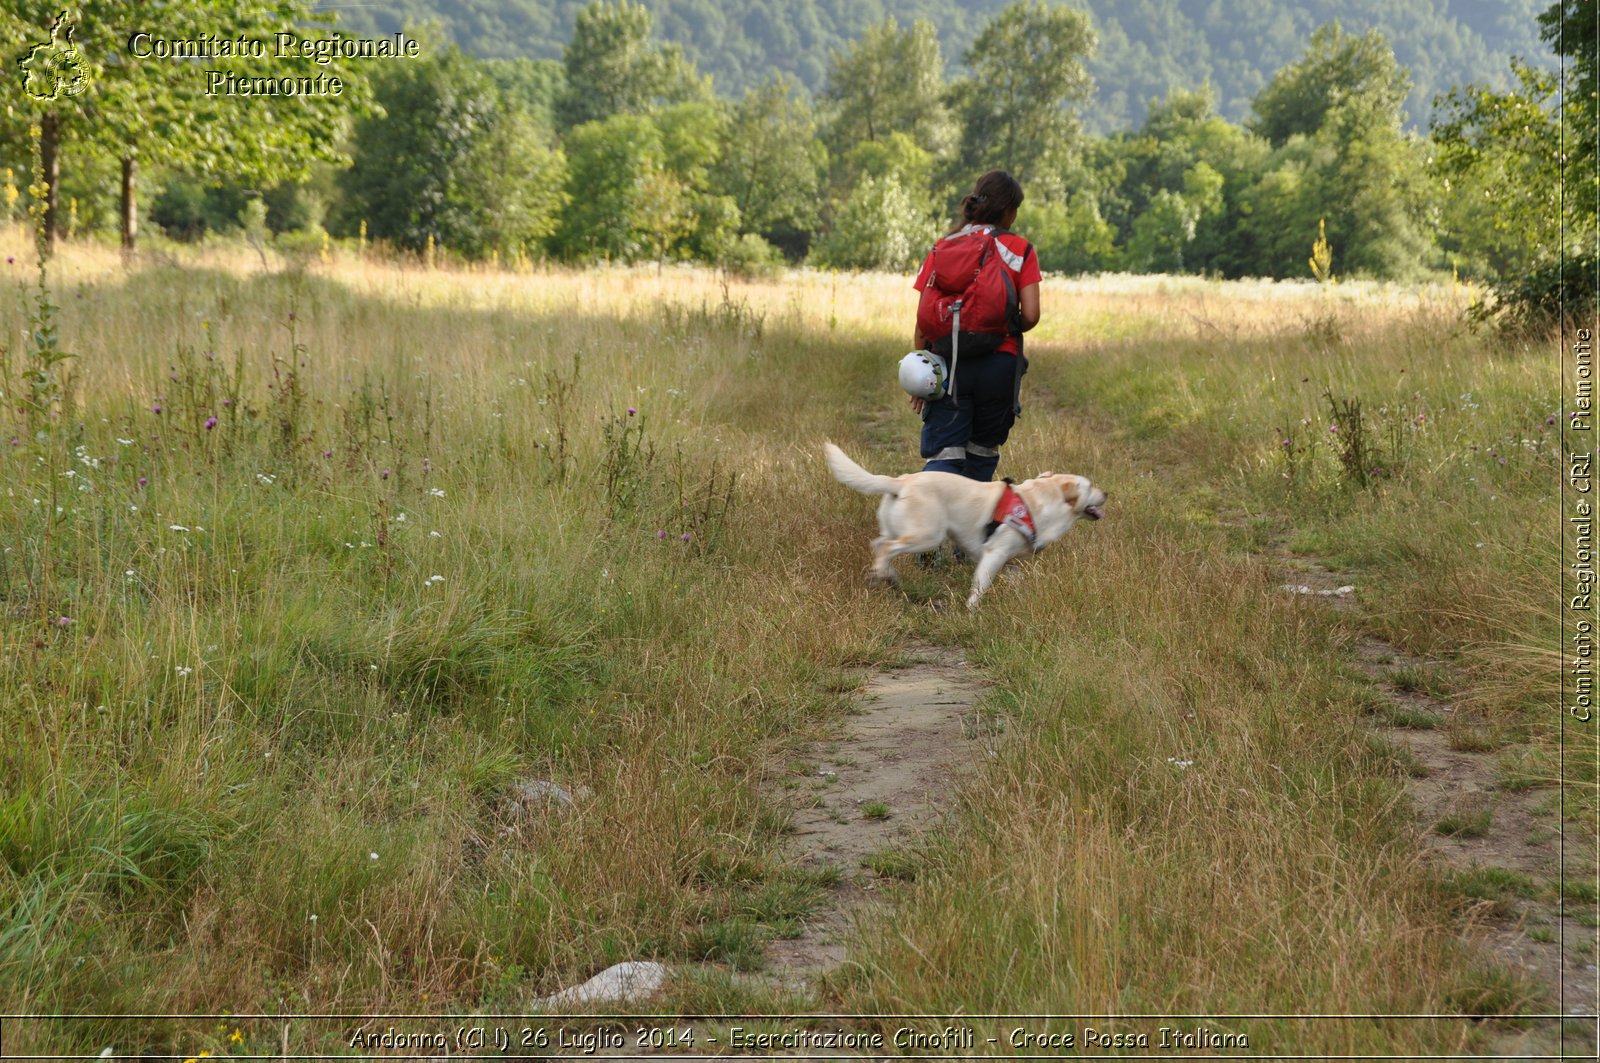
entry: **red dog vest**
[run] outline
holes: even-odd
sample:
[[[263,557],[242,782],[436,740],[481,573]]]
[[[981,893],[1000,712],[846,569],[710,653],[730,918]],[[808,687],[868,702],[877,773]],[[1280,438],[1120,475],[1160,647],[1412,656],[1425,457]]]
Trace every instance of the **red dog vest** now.
[[[1002,525],[1008,525],[1019,531],[1035,551],[1039,549],[1037,542],[1037,531],[1032,517],[1024,500],[1014,489],[1011,481],[1007,478],[1003,492],[994,511],[987,532],[990,537]]]

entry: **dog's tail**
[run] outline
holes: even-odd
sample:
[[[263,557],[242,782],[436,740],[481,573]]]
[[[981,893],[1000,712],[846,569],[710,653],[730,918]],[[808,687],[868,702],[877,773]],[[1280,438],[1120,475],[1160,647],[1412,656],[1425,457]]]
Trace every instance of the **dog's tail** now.
[[[826,460],[834,478],[843,484],[861,493],[872,495],[898,495],[901,488],[901,478],[871,473],[856,464],[838,447],[828,441],[824,446]]]

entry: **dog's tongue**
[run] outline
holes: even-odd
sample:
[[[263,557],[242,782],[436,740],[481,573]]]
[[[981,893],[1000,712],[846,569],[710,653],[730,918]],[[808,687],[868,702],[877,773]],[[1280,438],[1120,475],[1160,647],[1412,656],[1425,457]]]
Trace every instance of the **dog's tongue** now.
[[[1087,506],[1084,511],[1085,516],[1093,520],[1100,520],[1104,515],[1102,506]]]

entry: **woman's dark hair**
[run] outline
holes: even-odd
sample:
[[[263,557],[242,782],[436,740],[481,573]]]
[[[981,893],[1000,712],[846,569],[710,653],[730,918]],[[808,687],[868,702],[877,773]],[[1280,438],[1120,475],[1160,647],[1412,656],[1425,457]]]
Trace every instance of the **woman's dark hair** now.
[[[972,192],[965,196],[960,203],[960,219],[957,225],[976,224],[997,225],[1008,211],[1021,205],[1025,196],[1020,183],[1004,170],[995,169],[988,172],[978,178]]]

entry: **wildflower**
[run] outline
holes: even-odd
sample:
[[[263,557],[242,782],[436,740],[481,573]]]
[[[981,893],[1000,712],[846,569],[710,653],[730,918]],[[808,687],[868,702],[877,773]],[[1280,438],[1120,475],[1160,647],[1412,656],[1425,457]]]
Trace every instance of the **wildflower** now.
[[[658,539],[664,541],[666,537],[666,533],[664,529],[658,529],[656,536]]]
[[[1556,419],[1554,415],[1551,415],[1546,418],[1545,423],[1547,425],[1552,425],[1555,423]]]
[[[69,626],[73,623],[73,619],[64,615],[57,618],[57,625],[64,628]]]
[[[244,1038],[240,1029],[236,1027],[229,1036],[230,1043],[238,1044],[243,1042]]]
[[[207,431],[214,429],[218,422],[216,416],[211,416],[203,423]]]
[[[1291,439],[1284,439],[1281,441],[1281,445],[1286,448],[1291,447],[1292,443]]]
[[[225,398],[222,402],[223,407],[231,407],[233,400],[230,398]]]
[[[430,496],[441,498],[446,497],[446,493],[443,489],[437,488],[430,488],[429,492]]]
[[[435,538],[442,537],[442,533],[436,530],[432,530],[434,531],[430,531],[430,536]]]
[[[1167,762],[1180,769],[1187,769],[1194,763],[1192,759],[1180,759],[1172,757],[1167,757]]]
[[[169,530],[177,532],[187,532],[191,529],[187,527],[179,524],[169,525]]]
[[[159,415],[162,411],[162,406],[158,403],[152,404],[151,409],[153,413]]]
[[[394,518],[397,523],[406,521],[406,514],[402,512]]]
[[[635,407],[631,406],[627,408],[627,413],[629,417],[635,416],[637,411]]]
[[[129,569],[125,571],[125,576],[129,578],[134,578],[136,574],[134,569]]]
[[[323,451],[323,458],[331,458],[333,454],[332,450],[328,449]]]
[[[381,473],[381,479],[387,480],[390,475],[390,470],[384,469]]]
[[[178,676],[186,678],[192,674],[194,668],[187,666],[176,666],[175,670]]]
[[[309,916],[309,921],[312,923],[317,923],[319,916],[315,913],[311,913]]]
[[[1328,426],[1330,433],[1337,434],[1338,430],[1337,424]]]
[[[686,542],[691,541],[691,533],[686,531],[681,536],[681,541]]]
[[[137,481],[137,486],[141,488],[147,486],[148,482],[148,478],[140,476]]]
[[[374,851],[369,853],[369,861],[377,861],[379,858],[379,854]]]

